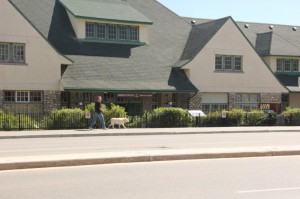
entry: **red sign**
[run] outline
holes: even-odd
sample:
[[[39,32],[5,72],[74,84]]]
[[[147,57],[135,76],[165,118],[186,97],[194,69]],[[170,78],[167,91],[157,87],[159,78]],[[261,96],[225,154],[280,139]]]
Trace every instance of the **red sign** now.
[[[117,94],[117,97],[132,98],[148,98],[153,97],[153,94],[136,94],[125,93],[121,94]]]

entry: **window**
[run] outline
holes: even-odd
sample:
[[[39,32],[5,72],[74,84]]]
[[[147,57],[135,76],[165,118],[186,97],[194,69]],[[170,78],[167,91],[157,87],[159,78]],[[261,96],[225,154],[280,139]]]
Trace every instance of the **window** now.
[[[0,62],[7,63],[25,63],[25,44],[13,43],[0,43]]]
[[[25,55],[24,50],[25,52],[24,45],[22,44],[13,44],[13,61],[16,62],[24,62],[25,58],[24,60],[24,53]]]
[[[40,91],[4,91],[4,110],[9,113],[37,113],[39,114],[43,112],[42,96],[42,92]]]
[[[218,71],[242,71],[242,56],[238,56],[224,55],[216,55],[215,58],[215,70]]]
[[[90,103],[91,101],[91,97],[90,93],[83,93],[83,103]]]
[[[30,92],[30,101],[33,102],[41,102],[42,100],[42,93],[38,91],[34,91]]]
[[[42,92],[40,91],[5,91],[4,94],[4,101],[7,102],[41,102],[42,100]]]
[[[106,25],[104,24],[97,24],[97,37],[101,39],[105,39],[106,37]]]
[[[243,93],[239,94],[236,94],[235,97],[235,103],[236,108],[245,110],[246,111],[250,111],[255,109],[259,109],[259,94],[248,94]]]
[[[9,102],[14,102],[15,100],[15,92],[11,91],[5,91],[4,94],[4,101]]]
[[[228,105],[226,104],[202,104],[201,109],[204,113],[214,112],[219,111],[226,110],[228,109]]]
[[[277,59],[277,71],[282,72],[298,72],[299,70],[299,60],[297,59]]]
[[[131,26],[130,29],[130,40],[134,41],[138,41],[139,40],[138,35],[139,30],[138,27],[135,27]]]
[[[108,25],[108,39],[111,39],[116,40],[117,38],[117,26],[113,25]]]
[[[125,26],[120,26],[119,29],[119,39],[122,40],[127,40],[128,36],[128,28]]]
[[[8,62],[9,60],[9,43],[0,43],[0,61],[3,62]]]
[[[95,27],[93,23],[86,23],[86,36],[87,38],[91,38],[95,37]]]
[[[86,24],[86,38],[91,38],[107,40],[132,41],[139,41],[139,27],[137,26],[116,25],[108,24],[96,23],[88,22]]]

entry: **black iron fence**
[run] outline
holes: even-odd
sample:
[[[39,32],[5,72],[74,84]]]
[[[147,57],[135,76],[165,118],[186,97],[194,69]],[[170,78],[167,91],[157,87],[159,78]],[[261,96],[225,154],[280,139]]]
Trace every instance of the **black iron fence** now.
[[[0,131],[25,130],[58,129],[84,129],[88,127],[92,119],[86,119],[86,116],[84,112],[80,113],[70,113],[66,114],[62,113],[53,113],[49,115],[33,114],[0,114]],[[191,117],[187,112],[186,114],[180,115],[161,116],[153,114],[145,114],[141,116],[128,117],[129,122],[124,125],[129,128],[155,128],[178,127],[192,127],[215,126],[248,126],[252,124],[248,122],[238,123],[228,123],[232,122],[231,118],[223,119],[219,117],[211,119],[207,118],[199,117]],[[300,125],[300,120],[296,123],[287,124],[286,119],[282,115],[278,115],[273,118],[266,118],[263,123],[257,125],[272,126],[295,125]],[[93,128],[102,128],[99,120]],[[106,117],[106,125],[108,126],[110,123],[110,118]],[[247,114],[245,118],[247,119]],[[254,126],[257,124],[253,124]]]
[[[25,130],[38,130],[47,129],[51,130],[68,129],[83,129],[88,128],[91,121],[91,117],[87,119],[85,113],[68,114],[58,113],[53,113],[49,115],[35,114],[0,114],[0,131]],[[201,125],[200,117],[178,116],[171,116],[163,118],[158,116],[143,114],[145,115],[129,117],[128,116],[129,122],[124,125],[129,128],[147,128],[170,127],[196,127]],[[94,128],[102,128],[99,121],[95,124]],[[107,126],[110,124],[110,118],[105,118]]]

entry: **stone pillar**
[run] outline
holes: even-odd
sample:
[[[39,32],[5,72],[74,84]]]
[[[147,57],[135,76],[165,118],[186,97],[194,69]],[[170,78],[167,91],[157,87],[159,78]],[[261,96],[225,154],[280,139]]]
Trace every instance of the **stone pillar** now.
[[[229,93],[228,96],[228,109],[231,110],[235,108],[235,93]]]
[[[189,99],[189,109],[194,110],[200,110],[201,108],[202,103],[201,94],[199,91],[195,96],[194,94],[189,97],[193,97]]]
[[[44,105],[44,113],[47,114],[51,113],[52,110],[56,110],[61,108],[61,92],[59,91],[44,91],[44,95],[43,99]]]
[[[0,110],[3,110],[4,96],[4,91],[2,90],[0,90]]]

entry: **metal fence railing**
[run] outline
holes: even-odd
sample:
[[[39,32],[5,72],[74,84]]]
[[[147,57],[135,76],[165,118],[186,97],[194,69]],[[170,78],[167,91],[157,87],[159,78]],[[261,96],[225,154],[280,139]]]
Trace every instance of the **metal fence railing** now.
[[[188,114],[176,115],[164,115],[164,116],[152,114],[144,114],[140,116],[128,116],[129,122],[124,125],[129,128],[157,128],[180,127],[193,127],[216,126],[237,126],[262,125],[273,126],[296,125],[300,125],[300,119],[294,120],[290,123],[286,123],[286,119],[282,115],[278,115],[271,118],[266,118],[263,123],[249,124],[249,114],[245,116],[246,119],[242,122],[232,122],[232,118],[223,119],[219,116],[214,118],[192,117]],[[91,118],[87,119],[84,112],[80,113],[53,113],[48,115],[36,114],[4,114],[0,112],[0,131],[25,130],[58,129],[87,129],[91,121]],[[93,128],[101,128],[99,120]],[[105,117],[107,127],[110,123],[110,118]]]

